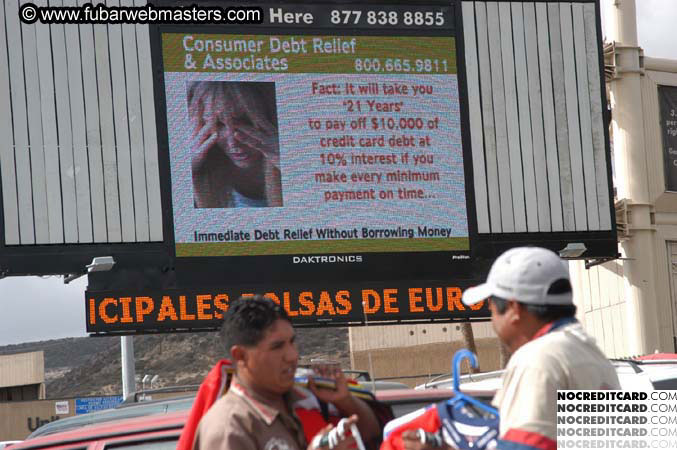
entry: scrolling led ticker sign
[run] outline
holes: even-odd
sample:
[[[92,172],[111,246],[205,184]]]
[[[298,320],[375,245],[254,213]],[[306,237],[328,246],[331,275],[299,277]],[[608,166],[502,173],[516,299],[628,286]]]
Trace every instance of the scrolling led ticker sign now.
[[[415,287],[401,283],[382,283],[370,287],[342,286],[331,289],[298,286],[271,290],[263,295],[283,306],[295,325],[312,325],[320,322],[339,325],[386,322],[405,320],[430,319],[431,315],[437,316],[440,320],[451,317],[468,319],[486,316],[487,308],[485,302],[469,307],[461,304],[462,287],[422,283]],[[112,292],[87,292],[87,331],[92,333],[117,331],[191,329],[214,329],[219,327],[223,314],[232,300],[253,294],[254,290],[246,287],[237,289],[170,290],[123,296]]]

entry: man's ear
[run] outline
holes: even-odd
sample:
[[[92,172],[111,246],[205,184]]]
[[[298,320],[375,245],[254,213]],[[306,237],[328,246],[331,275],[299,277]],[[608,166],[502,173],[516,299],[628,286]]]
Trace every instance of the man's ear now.
[[[238,345],[233,345],[230,350],[230,353],[234,362],[236,363],[240,361],[244,361],[246,357],[246,348],[242,346]]]
[[[522,316],[523,308],[522,304],[514,300],[509,300],[507,304],[507,311],[505,311],[510,313],[510,317],[513,322],[519,321]]]

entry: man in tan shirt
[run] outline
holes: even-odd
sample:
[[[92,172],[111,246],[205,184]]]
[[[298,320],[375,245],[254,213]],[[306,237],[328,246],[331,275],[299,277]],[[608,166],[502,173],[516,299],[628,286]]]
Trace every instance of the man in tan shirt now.
[[[503,376],[502,384],[493,401],[500,411],[500,428],[496,450],[556,450],[557,427],[556,422],[557,390],[585,390],[620,389],[615,369],[575,317],[576,310],[567,262],[548,249],[535,247],[517,247],[504,252],[493,263],[485,283],[464,291],[462,301],[468,306],[488,299],[493,328],[501,342],[512,353]],[[433,447],[423,442],[415,431],[409,430],[402,434],[405,450],[427,450]]]
[[[335,373],[336,391],[317,388],[311,378],[309,385],[311,393],[294,389],[294,378],[299,356],[295,340],[295,332],[284,309],[270,300],[258,296],[253,298],[240,299],[232,303],[225,314],[221,337],[236,369],[236,374],[228,392],[215,403],[200,421],[193,444],[193,450],[311,450],[316,448],[306,442],[302,425],[293,408],[300,402],[312,403],[318,400],[331,404],[344,416],[350,416],[350,422],[356,424],[364,440],[368,441],[380,433],[379,424],[373,412],[367,404],[351,395],[344,375],[340,372]],[[351,436],[339,443],[335,449],[354,448],[355,442]],[[329,431],[330,425],[322,431]]]

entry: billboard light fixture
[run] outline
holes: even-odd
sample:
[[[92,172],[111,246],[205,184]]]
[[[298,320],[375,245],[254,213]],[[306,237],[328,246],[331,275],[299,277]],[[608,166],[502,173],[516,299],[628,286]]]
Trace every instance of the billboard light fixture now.
[[[565,248],[561,249],[558,253],[561,258],[568,259],[578,258],[588,250],[584,243],[577,242],[575,243],[568,243]]]
[[[93,258],[92,263],[86,266],[88,273],[97,272],[110,271],[115,264],[115,259],[111,256],[104,256],[102,257],[97,257]]]
[[[68,284],[74,280],[79,278],[87,273],[98,272],[110,271],[115,264],[115,259],[111,256],[106,256],[102,257],[94,257],[91,264],[85,266],[87,270],[81,273],[72,273],[64,276],[63,284]]]

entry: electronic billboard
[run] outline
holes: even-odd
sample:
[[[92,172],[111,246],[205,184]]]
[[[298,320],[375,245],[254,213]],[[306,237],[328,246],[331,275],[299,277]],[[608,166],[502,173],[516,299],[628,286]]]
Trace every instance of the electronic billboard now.
[[[0,270],[9,274],[82,274],[94,256],[114,256],[116,263],[109,272],[90,272],[86,296],[87,328],[91,333],[213,329],[229,301],[242,295],[264,293],[284,305],[298,325],[482,319],[489,315],[485,304],[471,310],[460,303],[461,291],[483,280],[495,256],[516,245],[539,245],[557,251],[572,243],[586,251],[581,258],[599,261],[617,256],[602,58],[599,2],[593,0],[532,2],[456,1],[278,2],[245,5],[261,12],[259,19],[238,23],[101,24],[80,29],[81,46],[44,46],[81,64],[55,67],[55,84],[66,80],[83,86],[82,98],[57,94],[55,105],[72,104],[85,120],[73,120],[73,146],[78,157],[90,165],[75,174],[78,188],[86,191],[85,178],[91,181],[91,199],[64,190],[69,172],[48,170],[54,180],[46,184],[15,174],[22,186],[43,191],[62,176],[63,205],[47,202],[54,217],[46,235],[43,220],[17,222],[40,204],[11,196],[12,179],[3,176],[3,234],[0,238]],[[197,5],[164,0],[158,6],[176,11]],[[237,8],[244,3],[200,2],[199,7]],[[15,72],[26,64],[15,51],[8,58]],[[102,137],[100,165],[94,144],[97,132]],[[64,25],[71,43],[76,36],[71,25]],[[56,137],[68,136],[65,125]]]
[[[114,275],[91,275],[87,301],[89,332],[215,328],[231,299],[262,292],[285,307],[297,325],[387,323],[404,321],[481,319],[489,316],[486,303],[468,309],[459,301],[463,290],[483,280],[494,257],[514,245],[541,245],[558,251],[569,242],[585,242],[589,258],[615,256],[615,226],[610,219],[608,141],[601,126],[588,133],[572,128],[571,112],[557,103],[552,113],[557,130],[548,128],[548,110],[541,118],[523,112],[541,91],[509,91],[548,84],[534,77],[526,84],[527,53],[537,48],[526,38],[556,13],[573,27],[584,26],[591,39],[599,39],[597,6],[594,2],[542,4],[455,1],[419,3],[293,3],[257,4],[262,13],[261,23],[240,24],[160,25],[151,28],[163,200],[164,224],[172,259],[162,283],[118,290]],[[602,112],[595,109],[604,95],[598,86],[600,58],[592,58],[570,70],[589,72],[591,91],[567,91],[569,71],[540,74],[549,77],[551,99],[586,96],[593,105],[594,126],[602,124]],[[566,126],[570,137],[591,135],[597,161],[572,159],[583,150],[559,139]],[[566,51],[565,27],[553,22],[537,44],[556,39]],[[546,148],[537,148],[536,137],[525,133],[543,122]],[[492,19],[504,24],[512,16],[511,29],[492,36]],[[575,181],[579,172],[587,188],[596,182],[599,193],[583,191]],[[484,127],[484,142],[478,146],[472,120]],[[583,42],[575,50],[597,56],[598,49]],[[553,68],[564,62],[567,54],[551,52]],[[469,76],[468,60],[484,69]]]
[[[266,20],[262,24],[237,26],[158,26],[154,38],[154,55],[157,67],[156,98],[162,107],[160,137],[166,136],[165,163],[170,174],[162,191],[171,195],[166,217],[174,243],[177,290],[126,290],[124,296],[103,288],[88,293],[88,329],[155,328],[214,326],[229,301],[243,294],[264,293],[285,305],[296,324],[387,322],[403,320],[487,317],[486,307],[466,308],[460,302],[461,291],[474,282],[470,261],[471,235],[475,227],[469,213],[466,154],[463,145],[462,106],[457,54],[456,17],[453,5],[278,4],[261,6]]]

